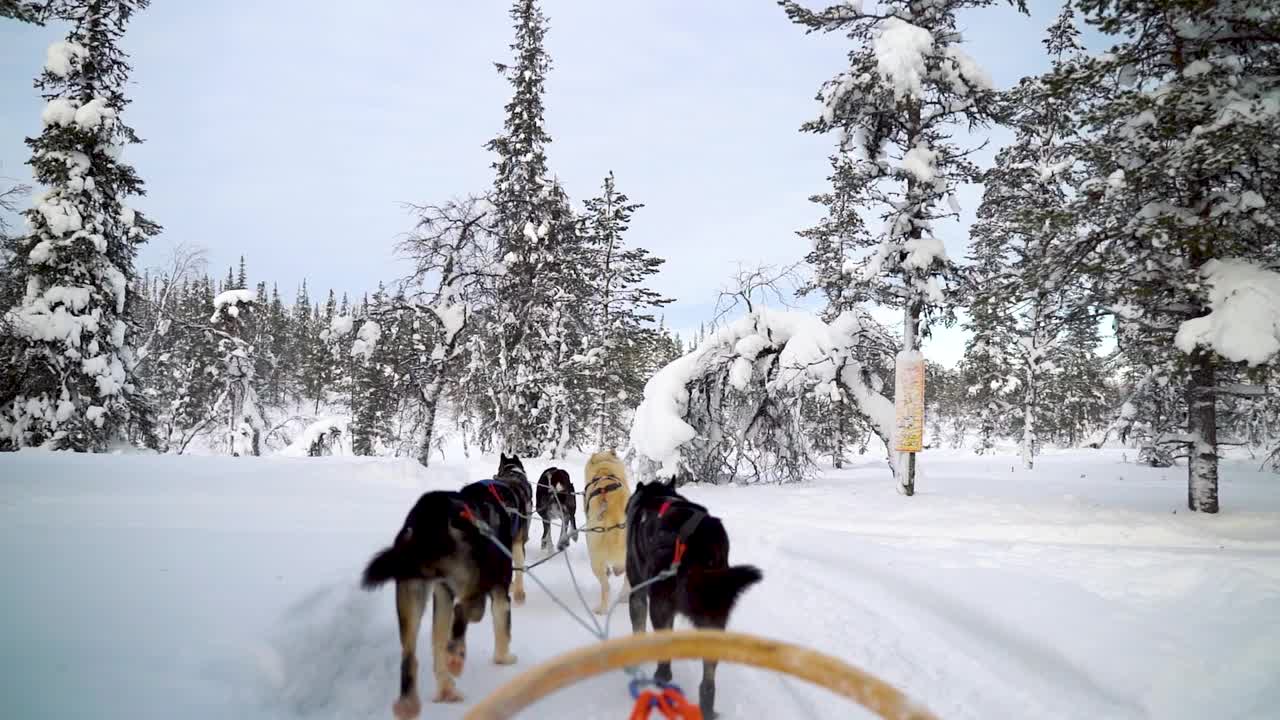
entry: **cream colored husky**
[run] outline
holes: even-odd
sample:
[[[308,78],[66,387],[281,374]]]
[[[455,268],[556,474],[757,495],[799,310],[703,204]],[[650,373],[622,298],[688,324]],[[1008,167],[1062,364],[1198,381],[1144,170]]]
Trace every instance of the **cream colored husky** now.
[[[595,612],[601,615],[607,611],[609,602],[609,574],[623,576],[626,568],[626,532],[624,528],[626,508],[630,492],[625,467],[613,450],[603,450],[592,455],[585,466],[585,508],[586,524],[584,528],[592,569],[601,585],[601,601]],[[608,528],[602,531],[594,528]]]

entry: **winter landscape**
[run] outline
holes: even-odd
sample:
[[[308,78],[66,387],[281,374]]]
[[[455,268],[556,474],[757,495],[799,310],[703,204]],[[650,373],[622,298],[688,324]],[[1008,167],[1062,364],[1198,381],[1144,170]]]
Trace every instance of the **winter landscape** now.
[[[728,627],[824,652],[881,677],[938,718],[1267,718],[1280,701],[1280,170],[1280,6],[1260,0],[753,2],[718,8],[515,0],[444,9],[399,1],[366,13],[302,2],[220,9],[131,0],[0,0],[0,562],[0,718],[388,718],[403,673],[395,590],[360,588],[371,555],[396,542],[418,496],[495,477],[501,456],[522,457],[531,484],[549,467],[565,468],[579,493],[578,525],[591,527],[589,455],[610,448],[625,462],[625,486],[663,481],[724,522],[733,562],[764,573],[739,596]],[[564,652],[633,632],[625,599],[604,619],[589,612],[596,584],[588,541],[543,550],[541,521],[495,493],[500,510],[530,522],[528,600],[511,611],[513,665],[498,665],[490,617],[471,625],[460,703],[431,703],[432,675],[423,669],[421,717],[458,718],[508,680]],[[845,698],[781,674],[724,663],[716,679],[718,717],[872,717]],[[633,708],[625,674],[605,673],[535,702],[520,717],[626,718]],[[673,680],[696,698],[702,663],[677,660]]]

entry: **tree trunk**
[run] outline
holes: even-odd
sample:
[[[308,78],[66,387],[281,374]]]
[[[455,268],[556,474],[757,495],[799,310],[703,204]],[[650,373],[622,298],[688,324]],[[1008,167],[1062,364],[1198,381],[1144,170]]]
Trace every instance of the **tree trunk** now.
[[[835,450],[833,460],[833,464],[836,469],[841,469],[843,465],[844,445],[843,441],[845,432],[843,411],[837,416],[837,423],[835,443]]]
[[[430,387],[424,394],[424,434],[422,443],[419,450],[418,460],[424,467],[428,467],[432,450],[432,444],[434,437],[434,428],[437,414],[440,383],[439,378],[431,383]]]
[[[1218,492],[1218,466],[1216,424],[1215,370],[1211,353],[1198,348],[1191,356],[1192,367],[1187,389],[1186,401],[1188,406],[1187,427],[1191,442],[1188,464],[1188,506],[1192,511],[1215,513],[1219,511]]]
[[[1021,442],[1021,459],[1026,469],[1033,469],[1034,461],[1034,450],[1035,436],[1034,421],[1036,398],[1036,389],[1033,381],[1034,373],[1033,368],[1030,363],[1027,368],[1025,381],[1023,413],[1024,425]]]

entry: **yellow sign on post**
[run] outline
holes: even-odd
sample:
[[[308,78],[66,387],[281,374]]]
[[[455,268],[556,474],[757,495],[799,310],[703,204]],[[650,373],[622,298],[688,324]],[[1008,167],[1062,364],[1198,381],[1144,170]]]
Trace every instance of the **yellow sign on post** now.
[[[896,361],[895,394],[896,427],[895,450],[902,452],[920,452],[923,448],[925,381],[925,365],[923,356],[919,351],[899,352]]]

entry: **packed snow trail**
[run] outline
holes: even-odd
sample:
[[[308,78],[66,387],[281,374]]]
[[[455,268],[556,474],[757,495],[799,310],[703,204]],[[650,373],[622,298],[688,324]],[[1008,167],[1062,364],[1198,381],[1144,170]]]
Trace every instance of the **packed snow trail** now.
[[[799,487],[687,487],[687,494],[723,518],[732,541],[732,561],[761,566],[766,578],[744,595],[729,628],[798,643],[841,657],[892,682],[943,718],[1262,718],[1280,702],[1280,482],[1274,477],[1225,464],[1221,517],[1179,512],[1186,495],[1182,473],[1125,464],[1116,450],[1046,454],[1035,471],[1016,469],[1017,459],[930,451],[915,498],[899,497],[883,464],[871,460]],[[413,500],[426,489],[457,487],[492,470],[489,459],[425,470],[412,462],[368,459],[212,458],[25,453],[0,455],[0,560],[9,573],[0,604],[0,718],[386,718],[396,693],[399,653],[392,591],[365,593],[355,586],[362,563],[393,536]],[[467,703],[424,706],[423,718],[459,718],[472,703],[528,667],[594,640],[532,583],[527,604],[513,611],[515,667],[493,666],[491,619],[469,626],[468,665],[458,683]],[[842,718],[869,716],[841,697],[777,674],[725,663],[718,672],[719,709],[726,720],[767,716]],[[522,716],[617,719],[630,712],[624,674],[611,672],[545,698]],[[534,572],[572,608],[579,604],[563,560],[556,558]],[[584,542],[567,552],[585,594],[595,593]],[[675,682],[696,688],[699,662],[675,662]],[[612,616],[612,636],[630,632],[625,603]],[[540,558],[538,525],[529,544],[531,562]],[[581,457],[560,465],[580,473]]]

